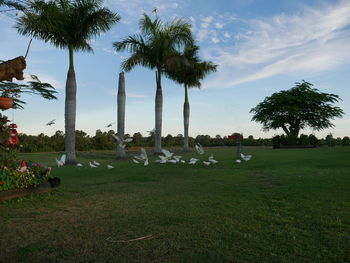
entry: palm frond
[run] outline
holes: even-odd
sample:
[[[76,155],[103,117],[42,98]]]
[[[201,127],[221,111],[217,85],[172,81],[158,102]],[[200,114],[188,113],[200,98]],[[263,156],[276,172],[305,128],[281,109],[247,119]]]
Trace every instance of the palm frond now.
[[[52,0],[48,1],[38,0],[29,2],[27,11],[17,21],[16,27],[19,33],[25,35],[44,40],[45,42],[49,42],[60,48],[73,47],[74,50],[79,50],[92,51],[92,47],[87,43],[91,38],[109,30],[113,24],[117,23],[120,19],[119,15],[104,7],[102,0],[76,0],[72,1],[66,0]]]

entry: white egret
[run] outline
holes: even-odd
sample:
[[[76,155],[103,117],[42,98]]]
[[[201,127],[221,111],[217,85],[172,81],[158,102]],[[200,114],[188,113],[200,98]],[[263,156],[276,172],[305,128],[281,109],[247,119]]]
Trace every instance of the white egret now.
[[[242,152],[240,155],[243,160],[248,161],[252,158],[252,155],[244,155]]]
[[[59,160],[56,158],[56,163],[58,167],[63,166],[65,165],[66,157],[66,156],[64,153]]]
[[[201,144],[199,143],[198,142],[195,146],[195,150],[196,148],[197,153],[202,154],[200,155],[204,154],[204,150]]]
[[[214,159],[213,155],[210,155],[208,159],[209,162],[214,163],[218,163],[218,161]]]
[[[96,166],[100,166],[100,163],[99,163],[94,160],[92,163]]]
[[[90,162],[89,163],[90,167],[92,168],[96,168],[99,167],[95,165]]]

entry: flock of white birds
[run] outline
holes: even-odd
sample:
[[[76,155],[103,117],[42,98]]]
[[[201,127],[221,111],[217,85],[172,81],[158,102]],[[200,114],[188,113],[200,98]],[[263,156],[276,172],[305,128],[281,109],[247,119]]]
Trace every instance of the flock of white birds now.
[[[162,154],[164,155],[159,155],[159,159],[154,162],[163,164],[168,163],[172,163],[174,164],[179,163],[186,164],[186,161],[180,155],[176,155],[168,150],[162,149]],[[145,149],[141,147],[139,155],[135,155],[132,161],[137,164],[142,164],[145,166],[149,166],[149,161],[147,153]],[[194,165],[201,162],[206,166],[212,165],[218,163],[214,158],[212,153],[207,160],[201,160],[197,158],[190,158],[187,164]],[[132,138],[120,139],[117,135],[113,135],[117,141],[120,147],[125,148],[127,143],[132,141]],[[64,153],[59,160],[56,157],[56,163],[58,167],[64,166],[66,161],[66,156]],[[252,155],[245,155],[241,153],[240,155],[240,159],[235,160],[236,163],[241,163],[242,160],[249,161],[252,157]],[[204,149],[201,144],[197,143],[194,147],[199,155],[203,155],[205,153]],[[92,168],[97,168],[102,165],[94,160],[89,162],[88,166]],[[114,167],[108,164],[106,169],[113,169]],[[84,165],[78,162],[77,167],[83,167]]]

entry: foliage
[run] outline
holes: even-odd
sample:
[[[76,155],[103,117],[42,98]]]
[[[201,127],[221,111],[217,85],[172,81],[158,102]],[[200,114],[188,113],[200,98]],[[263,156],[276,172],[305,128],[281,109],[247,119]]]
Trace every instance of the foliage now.
[[[288,137],[293,137],[295,141],[301,129],[308,127],[318,131],[335,126],[329,121],[337,117],[342,117],[344,113],[340,108],[333,105],[334,103],[339,101],[340,99],[338,95],[319,92],[317,89],[312,88],[312,84],[305,81],[300,82],[302,83],[296,83],[296,86],[288,90],[277,92],[266,98],[254,108],[250,112],[254,114],[252,120],[263,124],[263,130],[268,131],[266,130],[282,128]]]
[[[75,50],[92,51],[89,41],[91,38],[109,30],[113,24],[118,22],[121,17],[117,14],[112,12],[107,8],[102,6],[102,1],[98,0],[63,0],[59,1],[53,0],[48,1],[30,1],[27,7],[28,9],[17,21],[16,27],[19,33],[24,35],[29,36],[49,42],[55,46],[61,48],[72,48]]]
[[[6,167],[0,169],[0,184],[0,191],[5,190],[25,188],[32,187],[40,184],[47,181],[50,175],[51,169],[50,167],[47,167],[39,163],[30,163],[25,167],[21,167],[19,166],[15,169],[10,168]]]
[[[169,68],[167,72],[166,72],[168,77],[174,80],[180,84],[184,84],[187,87],[200,87],[201,85],[200,80],[204,79],[205,76],[211,72],[215,72],[217,69],[217,65],[209,61],[209,62],[205,61],[201,61],[198,55],[199,47],[193,44],[189,45],[186,45],[184,51],[178,56],[183,60],[179,62],[174,66]]]
[[[16,10],[24,11],[26,7],[26,1],[24,0],[0,0],[0,7],[5,6],[13,9],[5,10],[0,10],[3,12],[7,11]]]
[[[121,41],[113,43],[113,45],[117,51],[127,51],[131,53],[131,56],[122,63],[122,69],[126,71],[132,70],[135,66],[139,65],[147,68],[154,69],[160,72],[166,72],[174,63],[178,61],[180,48],[184,47],[187,44],[192,44],[193,40],[191,30],[191,25],[181,19],[176,19],[167,24],[165,24],[158,18],[152,21],[150,17],[145,13],[143,17],[139,22],[141,33],[132,35]]]
[[[42,83],[36,75],[30,75],[32,80],[25,83],[20,83],[8,81],[0,81],[0,97],[8,97],[13,98],[14,102],[13,108],[16,109],[20,108],[23,109],[24,101],[20,100],[20,96],[23,94],[38,95],[46,99],[51,100],[58,98],[54,95],[57,93],[52,85],[48,83]]]

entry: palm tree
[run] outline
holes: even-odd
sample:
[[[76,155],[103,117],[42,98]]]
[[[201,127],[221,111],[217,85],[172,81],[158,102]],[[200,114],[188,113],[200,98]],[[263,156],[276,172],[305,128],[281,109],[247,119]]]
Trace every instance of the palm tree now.
[[[67,157],[66,164],[76,164],[75,141],[76,98],[76,93],[77,89],[74,66],[74,51],[93,51],[88,41],[93,37],[109,30],[111,26],[120,20],[120,16],[103,6],[103,0],[52,0],[48,1],[40,0],[29,1],[27,9],[24,11],[24,15],[18,19],[16,27],[20,34],[43,40],[50,43],[59,48],[68,49],[69,53],[69,69],[67,74],[66,87],[65,114],[65,150]]]
[[[122,69],[128,72],[138,65],[157,70],[156,71],[156,85],[155,108],[155,153],[161,153],[162,116],[163,98],[162,94],[161,77],[171,67],[177,62],[179,52],[185,45],[193,43],[193,38],[191,32],[191,24],[180,19],[176,19],[165,25],[159,18],[156,18],[152,21],[148,15],[144,14],[144,16],[139,22],[141,33],[132,35],[121,41],[113,44],[117,52],[118,51],[127,51],[131,53],[131,56],[122,63]]]
[[[117,109],[117,134],[121,141],[124,141],[125,125],[125,104],[126,100],[125,87],[125,83],[124,72],[121,72],[119,75],[118,91],[117,104],[118,104]],[[121,146],[120,143],[117,143],[117,147],[116,156],[119,159],[124,159],[125,157],[125,151],[124,147]]]
[[[184,84],[185,92],[185,98],[183,110],[184,124],[184,150],[185,152],[189,151],[189,137],[188,133],[189,129],[189,125],[190,107],[188,97],[188,88],[192,87],[196,87],[200,88],[201,86],[200,80],[204,79],[204,78],[208,73],[216,71],[217,66],[211,62],[204,62],[199,59],[198,54],[199,47],[195,45],[188,45],[185,49],[181,57],[182,57],[183,63],[174,67],[170,68],[167,73],[168,77],[172,79],[181,84]]]

